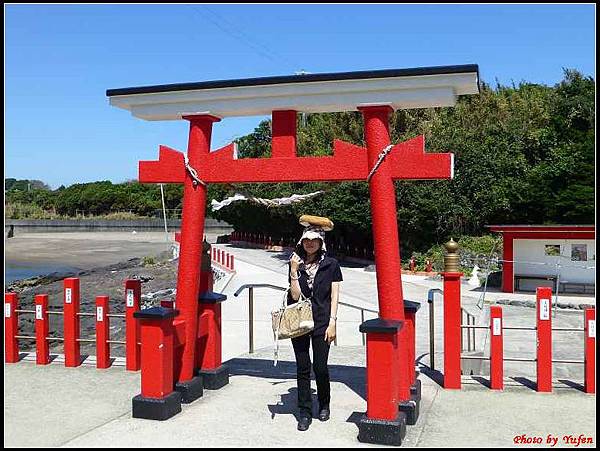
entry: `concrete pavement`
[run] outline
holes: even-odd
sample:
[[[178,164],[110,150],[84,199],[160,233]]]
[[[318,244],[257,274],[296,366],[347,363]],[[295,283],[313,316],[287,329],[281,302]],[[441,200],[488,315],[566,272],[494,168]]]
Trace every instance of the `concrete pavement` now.
[[[258,288],[254,294],[254,354],[248,354],[248,291],[236,298],[232,295],[242,284],[265,283],[282,286],[287,284],[286,254],[226,246],[236,257],[236,274],[222,290],[229,298],[223,305],[223,359],[230,367],[230,384],[219,391],[205,391],[204,397],[189,405],[184,405],[181,413],[164,423],[131,418],[131,398],[139,393],[139,373],[128,373],[121,366],[99,371],[92,367],[64,368],[58,360],[44,367],[25,361],[5,366],[4,446],[133,447],[347,447],[373,447],[358,442],[356,422],[359,414],[365,411],[365,353],[358,327],[361,321],[360,310],[341,306],[338,316],[338,347],[332,347],[330,361],[332,388],[332,419],[324,424],[315,419],[308,433],[298,433],[294,416],[296,395],[295,364],[289,340],[282,342],[279,365],[272,367],[273,345],[269,311],[281,303],[281,292]],[[443,390],[439,384],[441,372],[429,370],[429,342],[427,292],[433,282],[406,277],[403,284],[404,298],[422,302],[423,306],[417,315],[417,359],[423,385],[420,419],[416,425],[408,427],[404,446],[437,447],[522,446],[513,441],[524,433],[529,437],[559,437],[558,446],[565,446],[563,435],[584,436],[595,441],[595,395],[587,395],[578,389],[583,380],[580,366],[556,365],[554,371],[554,393],[537,393],[531,387],[535,379],[535,365],[512,362],[506,366],[506,390],[495,392],[485,387],[485,376],[463,376],[464,390]],[[375,276],[357,267],[342,267],[344,278],[340,301],[377,310]],[[566,332],[556,336],[554,348],[557,358],[580,358],[583,351],[582,337],[575,332]],[[506,336],[504,353],[535,353],[535,334]],[[524,307],[503,306],[506,323],[517,325],[533,323],[535,310]],[[436,369],[443,371],[442,336],[442,301],[435,298]],[[554,321],[558,328],[581,324],[581,311],[559,311]],[[462,303],[473,308],[478,298],[465,295]],[[367,313],[365,319],[375,316]]]

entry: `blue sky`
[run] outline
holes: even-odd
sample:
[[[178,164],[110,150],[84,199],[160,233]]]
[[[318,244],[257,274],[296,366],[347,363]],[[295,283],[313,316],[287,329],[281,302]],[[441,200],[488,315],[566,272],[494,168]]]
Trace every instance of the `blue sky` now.
[[[482,80],[493,84],[526,81],[553,85],[562,79],[562,68],[573,68],[595,77],[595,6],[591,4],[571,5],[129,5],[5,5],[5,177],[41,179],[52,187],[99,180],[118,182],[137,178],[137,160],[156,160],[160,143],[185,152],[188,130],[186,121],[150,122],[134,118],[127,111],[111,107],[105,95],[106,89],[159,84],[283,75],[302,70],[313,73],[478,63]],[[234,138],[251,132],[262,118],[231,118],[214,125],[212,148],[222,147]]]

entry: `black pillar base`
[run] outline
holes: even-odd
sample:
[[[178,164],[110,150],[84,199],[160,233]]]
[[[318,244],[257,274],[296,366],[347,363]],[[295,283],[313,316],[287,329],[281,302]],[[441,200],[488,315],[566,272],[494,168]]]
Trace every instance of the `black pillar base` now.
[[[370,419],[364,413],[358,422],[359,432],[358,439],[360,442],[395,446],[400,446],[406,434],[406,417],[403,412],[399,412],[397,417],[393,420]]]
[[[208,390],[215,390],[219,389],[223,387],[229,383],[229,371],[227,365],[222,365],[218,368],[213,370],[198,370],[198,374],[202,376],[203,382],[203,387]]]
[[[419,401],[421,400],[421,381],[418,379],[416,379],[414,384],[410,387],[410,391],[411,397]]]
[[[203,380],[202,376],[194,376],[191,380],[183,382],[179,382],[175,384],[175,390],[181,394],[181,403],[188,404],[203,396]]]
[[[139,418],[164,421],[172,417],[181,411],[181,394],[178,392],[173,392],[163,398],[150,398],[142,397],[142,394],[135,396],[132,400],[132,417]]]
[[[406,425],[413,425],[417,422],[419,415],[420,400],[415,397],[417,396],[411,395],[411,399],[406,401],[401,401],[398,405],[399,411],[404,413],[406,416]]]

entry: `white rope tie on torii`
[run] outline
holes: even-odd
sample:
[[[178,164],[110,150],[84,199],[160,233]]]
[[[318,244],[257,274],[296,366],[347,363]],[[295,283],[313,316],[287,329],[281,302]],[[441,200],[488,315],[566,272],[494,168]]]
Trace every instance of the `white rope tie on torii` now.
[[[316,192],[301,195],[299,194],[294,194],[288,197],[282,198],[267,199],[255,197],[246,193],[242,194],[238,193],[219,202],[213,199],[211,202],[212,211],[216,211],[236,201],[249,201],[268,207],[276,207],[301,202],[307,199],[323,193],[325,191],[318,191]]]
[[[378,157],[377,161],[371,170],[367,178],[367,182],[370,182],[370,180],[389,152],[390,152],[394,145],[390,144],[382,150]]]
[[[200,185],[206,186],[206,183],[201,180],[198,175],[197,171],[189,164],[189,160],[186,154],[184,154],[184,161],[186,169],[189,172],[191,177],[193,178],[193,183],[195,187],[198,184],[202,184]]]

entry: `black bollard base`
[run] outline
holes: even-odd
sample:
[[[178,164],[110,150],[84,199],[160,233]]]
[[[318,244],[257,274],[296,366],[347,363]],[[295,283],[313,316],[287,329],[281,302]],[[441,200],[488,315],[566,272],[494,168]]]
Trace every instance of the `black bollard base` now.
[[[359,431],[358,440],[364,443],[381,444],[391,446],[400,446],[406,434],[406,417],[403,412],[399,412],[397,417],[393,420],[370,419],[364,414],[358,422]]]
[[[422,388],[421,385],[421,381],[418,379],[416,379],[414,384],[410,387],[410,391],[411,397],[419,401],[421,400],[421,392]]]
[[[222,365],[218,368],[213,370],[198,370],[198,374],[203,378],[203,385],[204,389],[211,390],[215,390],[219,389],[223,387],[229,383],[229,371],[227,365]]]
[[[415,396],[411,395],[411,399],[406,401],[399,402],[398,407],[400,412],[403,412],[406,416],[406,425],[412,425],[416,424],[419,416],[419,412],[420,402]]]
[[[203,376],[194,376],[191,380],[183,382],[179,382],[175,384],[175,390],[181,394],[181,403],[186,404],[190,403],[203,396]]]
[[[175,391],[171,393],[163,398],[150,398],[142,397],[142,394],[135,396],[132,400],[132,417],[137,418],[165,421],[180,412],[181,412],[181,394]]]

